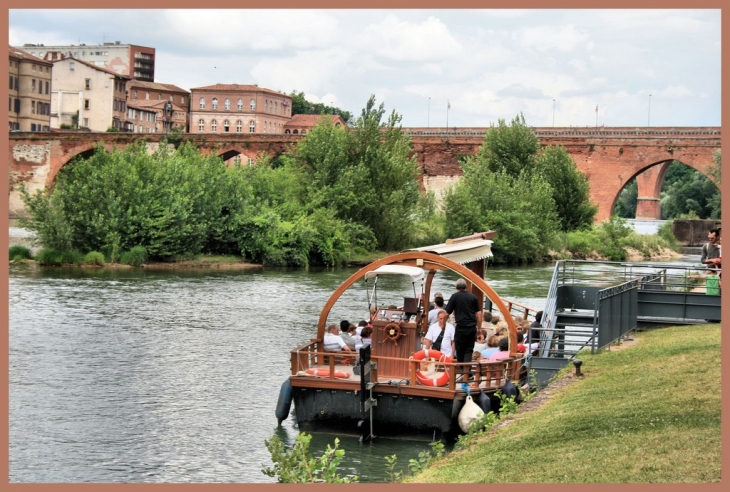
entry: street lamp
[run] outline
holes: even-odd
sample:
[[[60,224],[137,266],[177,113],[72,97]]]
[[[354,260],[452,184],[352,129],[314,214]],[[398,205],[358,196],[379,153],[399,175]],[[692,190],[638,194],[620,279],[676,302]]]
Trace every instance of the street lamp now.
[[[649,94],[648,114],[648,118],[647,127],[648,129],[650,126],[650,116],[651,98],[651,94]]]
[[[553,122],[552,126],[555,127],[555,99],[553,99]]]
[[[430,127],[430,102],[431,98],[429,95],[428,100],[428,105],[427,122],[427,127],[431,128]]]
[[[164,107],[163,126],[165,135],[167,135],[169,123],[169,119],[171,118],[173,110],[173,106],[169,100],[165,103]]]

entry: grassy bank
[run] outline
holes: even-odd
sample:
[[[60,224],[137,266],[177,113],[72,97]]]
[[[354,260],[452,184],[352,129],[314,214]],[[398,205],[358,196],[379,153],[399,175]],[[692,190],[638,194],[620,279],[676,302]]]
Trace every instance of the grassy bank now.
[[[509,482],[538,483],[720,482],[721,477],[721,421],[720,324],[710,324],[659,329],[634,335],[639,342],[634,346],[593,355],[581,355],[585,377],[555,391],[553,397],[539,408],[530,412],[516,414],[513,421],[475,441],[464,449],[451,453],[417,476],[408,477],[407,482],[462,483]]]

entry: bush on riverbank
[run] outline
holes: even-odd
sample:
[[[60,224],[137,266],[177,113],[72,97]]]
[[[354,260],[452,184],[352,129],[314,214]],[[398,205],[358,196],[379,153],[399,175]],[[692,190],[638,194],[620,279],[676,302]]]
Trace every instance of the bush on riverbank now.
[[[671,224],[665,224],[658,235],[639,234],[631,229],[624,219],[614,216],[609,220],[585,230],[572,231],[562,236],[559,257],[568,257],[578,259],[606,259],[612,261],[624,261],[628,259],[630,249],[638,252],[646,259],[661,255],[665,250],[676,250],[680,245],[671,232]]]
[[[12,261],[21,261],[34,258],[33,257],[30,249],[24,246],[20,245],[14,245],[9,247],[9,259]]]
[[[718,482],[721,478],[721,324],[670,327],[633,334],[639,344],[616,351],[603,351],[594,355],[581,353],[583,378],[566,387],[555,389],[549,401],[532,412],[518,412],[514,421],[494,431],[461,451],[454,452],[419,475],[406,478],[408,482],[431,483],[549,483]]]

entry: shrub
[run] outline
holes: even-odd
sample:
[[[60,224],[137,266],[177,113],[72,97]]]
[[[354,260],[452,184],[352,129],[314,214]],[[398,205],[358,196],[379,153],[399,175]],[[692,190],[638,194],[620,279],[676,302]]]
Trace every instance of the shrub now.
[[[358,481],[358,476],[352,476],[340,477],[337,468],[346,451],[338,449],[339,439],[335,438],[333,448],[329,444],[321,457],[316,458],[309,452],[309,447],[312,436],[303,432],[296,437],[293,447],[287,450],[278,436],[274,435],[269,441],[264,442],[270,454],[274,466],[270,468],[263,468],[261,472],[270,477],[276,477],[279,483],[352,483]]]
[[[129,251],[122,253],[120,259],[120,263],[138,267],[145,263],[147,260],[147,252],[145,248],[141,246],[135,246]]]
[[[30,249],[24,246],[18,245],[14,245],[9,248],[9,259],[16,261],[28,259],[32,259],[32,254]]]
[[[59,250],[52,248],[44,248],[37,253],[36,259],[41,266],[58,266],[71,264],[72,265],[77,265],[81,263],[83,259],[83,255],[77,250],[73,249]]]
[[[673,232],[673,221],[668,221],[661,225],[658,230],[657,234],[667,243],[669,247],[676,251],[678,251],[681,247],[680,243],[676,237]]]
[[[600,248],[600,241],[594,229],[582,230],[570,232],[566,236],[566,243],[565,248],[572,253],[573,258],[580,259],[586,259],[593,256],[594,252]]]
[[[85,264],[89,264],[93,265],[102,266],[105,264],[105,260],[104,256],[101,252],[93,251],[88,253],[84,256],[83,263]]]

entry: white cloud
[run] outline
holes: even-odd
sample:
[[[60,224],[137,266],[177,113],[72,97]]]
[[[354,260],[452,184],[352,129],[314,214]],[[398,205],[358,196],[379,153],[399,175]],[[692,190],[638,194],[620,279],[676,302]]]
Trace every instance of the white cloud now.
[[[573,24],[562,26],[544,26],[523,28],[514,33],[514,38],[521,47],[526,48],[533,48],[539,51],[546,51],[557,50],[563,52],[573,51],[577,47],[586,44],[589,38],[588,34],[578,29]]]
[[[400,20],[395,15],[389,14],[380,23],[367,25],[359,37],[360,49],[371,51],[384,58],[397,61],[436,61],[451,56],[459,56],[463,49],[450,33],[448,27],[440,20],[432,16],[420,24]]]

